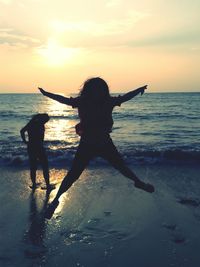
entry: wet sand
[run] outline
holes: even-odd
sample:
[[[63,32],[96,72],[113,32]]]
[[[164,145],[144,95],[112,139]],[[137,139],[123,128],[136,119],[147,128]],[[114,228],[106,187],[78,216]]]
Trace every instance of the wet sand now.
[[[132,167],[142,180],[155,184],[156,193],[149,194],[133,187],[133,183],[120,175],[117,171],[109,167],[92,166],[83,173],[81,177],[74,185],[60,200],[60,204],[51,220],[45,220],[43,215],[48,201],[52,200],[66,171],[53,169],[51,173],[51,181],[56,184],[56,189],[49,195],[41,188],[43,184],[33,193],[29,187],[30,182],[29,171],[24,169],[1,169],[0,205],[0,266],[24,267],[35,266],[63,267],[68,266],[100,267],[104,266],[149,267],[167,267],[171,266],[180,267],[199,267],[200,259],[199,249],[200,237],[200,167],[193,165],[145,165]],[[38,181],[43,182],[41,170],[38,174]]]

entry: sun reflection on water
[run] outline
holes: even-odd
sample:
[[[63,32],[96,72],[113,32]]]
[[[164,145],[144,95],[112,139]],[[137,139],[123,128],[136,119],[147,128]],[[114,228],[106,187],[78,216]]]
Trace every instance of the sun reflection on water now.
[[[47,113],[48,113],[50,117],[50,121],[48,123],[46,127],[46,132],[45,139],[48,141],[56,141],[61,142],[61,147],[63,141],[69,143],[67,144],[72,144],[77,141],[77,136],[75,132],[74,126],[75,126],[77,122],[74,111],[72,108],[66,105],[63,105],[55,101],[48,99],[47,108]],[[57,143],[56,146],[52,146],[52,150],[57,148]]]

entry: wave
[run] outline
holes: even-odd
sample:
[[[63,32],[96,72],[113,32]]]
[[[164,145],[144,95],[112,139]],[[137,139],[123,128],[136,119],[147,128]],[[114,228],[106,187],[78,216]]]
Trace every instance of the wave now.
[[[30,115],[22,114],[11,111],[4,111],[6,112],[1,112],[0,115],[0,119],[4,119],[2,120],[9,119],[26,119],[28,120],[29,119],[30,121],[31,117]]]
[[[78,120],[78,115],[76,114],[69,114],[71,115],[65,114],[67,115],[49,115],[50,117],[50,119],[63,119],[74,120]]]
[[[200,118],[196,115],[190,114],[192,115],[185,114],[159,113],[153,113],[147,114],[146,112],[139,114],[134,113],[134,111],[132,112],[113,112],[113,116],[114,120],[135,120],[144,120],[153,121],[172,120],[176,120],[180,121],[182,120],[193,121],[198,119]],[[32,117],[35,114],[30,114],[20,113],[12,111],[2,111],[0,115],[0,119],[3,120],[16,119],[20,119],[29,121]],[[78,120],[79,118],[77,112],[73,113],[68,114],[68,113],[61,115],[53,115],[49,114],[51,120]]]
[[[34,114],[27,114],[29,115],[24,114],[11,111],[4,111],[6,112],[1,112],[0,117],[0,119],[23,119],[30,120]],[[61,119],[76,120],[78,119],[78,115],[76,114],[71,114],[69,115],[66,114],[62,115],[50,115],[50,119]]]
[[[127,164],[150,164],[171,163],[195,163],[199,164],[200,160],[200,151],[190,150],[191,151],[186,151],[179,149],[169,149],[164,151],[156,150],[137,150],[133,151],[129,150],[121,153]],[[61,148],[57,150],[49,149],[47,151],[49,162],[50,167],[70,167],[73,159],[76,152],[77,147],[74,146],[67,149],[65,148]],[[26,149],[21,149],[14,153],[6,154],[6,157],[3,153],[0,157],[0,166],[13,166],[17,167],[21,166],[28,167],[28,160],[27,153]],[[100,166],[105,164],[105,161],[99,158],[93,160],[93,165],[99,164]]]

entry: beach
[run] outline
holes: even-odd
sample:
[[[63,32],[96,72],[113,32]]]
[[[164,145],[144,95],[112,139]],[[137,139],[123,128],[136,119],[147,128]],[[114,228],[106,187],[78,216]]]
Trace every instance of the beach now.
[[[51,220],[45,220],[44,213],[47,203],[52,200],[67,170],[61,168],[51,169],[51,182],[56,184],[56,188],[48,196],[42,188],[43,184],[42,171],[38,171],[38,181],[42,184],[33,192],[29,187],[30,181],[28,168],[1,168],[1,182],[0,193],[1,203],[0,212],[1,216],[0,225],[1,238],[0,255],[0,266],[46,266],[50,267],[79,266],[89,267],[98,266],[114,266],[167,267],[171,266],[180,267],[199,267],[200,259],[199,251],[200,233],[200,192],[199,179],[200,167],[192,164],[144,164],[131,166],[140,178],[155,185],[155,192],[151,194],[135,188],[132,181],[125,178],[110,166],[99,167],[92,165],[84,171],[80,178],[60,200],[60,204]]]

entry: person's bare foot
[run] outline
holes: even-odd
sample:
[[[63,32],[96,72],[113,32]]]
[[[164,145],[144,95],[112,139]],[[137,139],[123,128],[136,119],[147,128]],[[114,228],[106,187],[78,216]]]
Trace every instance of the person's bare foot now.
[[[145,183],[141,181],[136,181],[135,183],[135,187],[143,190],[147,192],[152,193],[155,191],[154,186],[148,183]]]
[[[53,200],[52,203],[49,204],[46,210],[45,215],[44,215],[46,219],[51,219],[53,215],[55,210],[59,204],[59,201],[57,200]]]
[[[40,185],[42,183],[33,183],[33,184],[29,186],[32,190],[33,190],[37,189]]]
[[[56,188],[55,184],[49,184],[45,186],[42,186],[41,188],[42,190],[46,190],[50,192],[51,191],[55,189]]]

